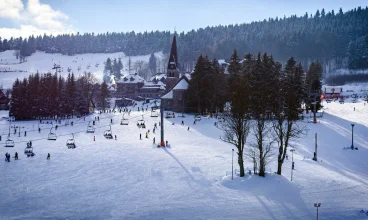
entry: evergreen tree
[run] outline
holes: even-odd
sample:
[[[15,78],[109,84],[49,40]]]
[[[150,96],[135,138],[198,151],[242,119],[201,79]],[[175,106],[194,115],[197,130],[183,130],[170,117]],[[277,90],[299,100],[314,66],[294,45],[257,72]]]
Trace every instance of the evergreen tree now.
[[[110,58],[107,58],[106,62],[105,63],[103,78],[103,80],[104,82],[109,83],[110,81],[110,76],[113,69],[112,63]]]
[[[156,74],[156,66],[157,60],[154,54],[152,53],[149,59],[149,68],[152,75]]]
[[[108,97],[109,93],[108,87],[106,83],[104,81],[101,85],[100,98],[101,105],[103,110],[106,110],[104,109],[109,106],[107,106],[106,98]]]
[[[238,57],[236,49],[234,49],[233,54],[231,56],[228,68],[228,72],[231,74],[236,74],[240,71],[241,67],[239,57]]]

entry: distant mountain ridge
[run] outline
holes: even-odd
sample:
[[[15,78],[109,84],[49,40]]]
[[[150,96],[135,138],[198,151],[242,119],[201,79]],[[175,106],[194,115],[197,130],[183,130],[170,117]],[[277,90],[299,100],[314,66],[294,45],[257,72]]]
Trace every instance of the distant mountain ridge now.
[[[341,8],[339,12],[319,10],[312,16],[307,13],[303,16],[297,17],[296,15],[282,18],[270,18],[264,21],[232,25],[210,27],[202,28],[185,33],[177,33],[178,53],[178,60],[182,69],[191,69],[199,55],[207,55],[211,58],[229,58],[234,48],[238,50],[239,54],[265,52],[271,53],[277,61],[285,62],[291,55],[302,62],[303,66],[307,67],[312,60],[318,60],[324,64],[325,72],[330,72],[340,68],[361,69],[368,68],[368,7],[363,8],[359,7],[344,13]],[[19,38],[1,40],[0,51],[15,49],[21,50],[21,54],[28,56],[37,50],[44,51],[48,53],[60,53],[68,55],[87,53],[102,53],[123,52],[127,55],[140,55],[160,51],[168,53],[173,33],[165,31],[138,33],[133,32],[123,33],[110,33],[96,34],[92,33],[78,34],[67,34],[55,36],[37,36],[26,39]]]

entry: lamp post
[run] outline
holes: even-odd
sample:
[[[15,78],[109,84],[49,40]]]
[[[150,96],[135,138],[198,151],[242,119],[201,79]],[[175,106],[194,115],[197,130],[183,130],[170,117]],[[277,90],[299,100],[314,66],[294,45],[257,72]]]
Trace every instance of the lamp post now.
[[[317,161],[317,133],[315,133],[315,149],[314,156],[313,160]]]
[[[296,150],[294,149],[289,150],[292,152],[292,161],[291,174],[291,182],[293,178],[294,161],[293,160],[293,152]]]
[[[160,105],[160,109],[161,123],[161,127],[160,125],[161,131],[161,141],[160,146],[165,147],[164,134],[164,110],[162,101],[161,99]]]
[[[233,179],[233,161],[234,149],[232,149],[232,181]]]
[[[317,218],[316,219],[318,220],[318,209],[321,205],[321,203],[314,203],[314,207],[318,208],[317,209]]]
[[[351,149],[354,150],[353,139],[353,129],[355,124],[352,123],[351,125],[352,127],[352,142]]]

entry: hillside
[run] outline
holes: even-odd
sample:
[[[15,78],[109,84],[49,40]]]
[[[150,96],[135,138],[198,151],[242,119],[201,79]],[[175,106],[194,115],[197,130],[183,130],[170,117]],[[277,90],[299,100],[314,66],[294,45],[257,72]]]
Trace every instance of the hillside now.
[[[296,142],[292,143],[296,150],[294,154],[295,168],[292,182],[290,181],[291,153],[283,168],[283,176],[275,176],[276,158],[268,165],[266,178],[248,174],[243,178],[236,177],[231,181],[231,152],[232,146],[220,140],[221,131],[214,126],[215,119],[204,118],[193,126],[193,115],[187,115],[183,118],[165,119],[165,139],[170,143],[170,148],[158,148],[152,144],[154,136],[159,141],[159,128],[153,133],[153,126],[160,118],[150,117],[150,112],[137,112],[135,107],[129,117],[129,125],[120,125],[121,113],[92,114],[84,119],[74,119],[74,126],[64,126],[64,120],[56,132],[59,138],[55,141],[46,140],[51,124],[41,124],[41,133],[36,132],[38,121],[18,121],[12,124],[28,131],[26,137],[11,134],[17,145],[13,148],[3,148],[4,137],[0,143],[0,154],[19,152],[20,160],[0,163],[0,185],[4,188],[0,192],[0,219],[37,219],[41,218],[102,219],[237,219],[246,217],[248,219],[314,219],[316,211],[313,205],[316,201],[322,203],[319,213],[320,219],[352,220],[368,218],[360,210],[368,211],[368,198],[366,194],[368,189],[368,143],[366,139],[368,132],[368,106],[361,101],[357,103],[349,103],[348,99],[346,104],[331,103],[327,105],[324,115],[317,124],[301,122],[309,128],[308,135]],[[342,150],[351,144],[351,120],[356,122],[354,141],[359,150]],[[26,143],[32,139],[35,157],[27,158],[23,153]],[[110,126],[110,119],[113,119],[112,130],[113,135],[117,135],[117,140],[108,140],[103,137],[103,132]],[[99,116],[94,135],[85,132],[89,121]],[[314,149],[314,134],[318,132],[318,162],[311,160]],[[65,146],[66,140],[72,138],[74,132],[77,149],[69,149]],[[0,133],[7,134],[9,123],[5,120],[0,120]],[[136,123],[143,115],[147,129],[138,129]],[[252,168],[252,163],[246,159],[245,168]],[[255,140],[251,133],[247,145]],[[51,160],[46,160],[47,153],[51,153]],[[6,116],[7,112],[0,111],[0,115]],[[145,139],[145,133],[149,130],[149,136]],[[183,119],[186,126],[179,125]],[[234,168],[238,170],[238,165],[234,162]],[[143,140],[138,140],[141,132]],[[97,141],[92,141],[95,134]],[[358,111],[352,110],[353,105]]]
[[[19,62],[13,54],[13,51],[7,51],[3,52],[0,52],[0,78],[1,76],[0,84],[2,84],[4,88],[11,88],[16,78],[21,78],[28,77],[31,73],[35,73],[38,71],[41,73],[49,72],[54,73],[53,67],[55,63],[62,67],[61,71],[58,75],[67,76],[68,74],[68,68],[77,76],[85,72],[92,72],[97,78],[102,80],[104,67],[104,63],[108,57],[111,58],[121,58],[124,67],[122,72],[123,74],[128,72],[128,68],[127,64],[129,57],[122,52],[114,53],[108,53],[82,54],[70,56],[59,54],[51,54],[39,51],[35,52],[32,56],[28,57],[26,62],[19,64]],[[144,55],[142,56],[131,56],[131,62],[133,63],[138,60],[149,61],[149,55]],[[159,52],[154,54],[159,58],[163,55]]]

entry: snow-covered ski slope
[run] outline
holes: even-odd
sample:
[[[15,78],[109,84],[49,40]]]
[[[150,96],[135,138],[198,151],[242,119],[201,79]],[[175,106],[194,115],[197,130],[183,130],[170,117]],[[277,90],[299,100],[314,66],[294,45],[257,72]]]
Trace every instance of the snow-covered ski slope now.
[[[368,126],[362,122],[368,119],[368,107],[361,102],[355,104],[356,109],[355,113],[349,104],[330,103],[318,124],[304,123],[309,129],[308,135],[295,143],[293,182],[290,183],[291,153],[283,166],[283,177],[271,173],[276,172],[276,158],[267,167],[268,174],[265,179],[254,175],[231,179],[232,146],[223,142],[219,138],[221,131],[214,126],[215,119],[204,118],[193,125],[194,115],[188,115],[184,118],[165,119],[165,138],[171,146],[170,148],[157,148],[153,143],[153,137],[159,142],[160,129],[152,133],[154,123],[158,123],[159,117],[150,117],[150,112],[143,112],[147,129],[139,129],[136,125],[137,120],[141,119],[142,112],[131,111],[129,125],[120,125],[122,114],[116,113],[89,116],[85,119],[74,119],[75,126],[59,127],[56,132],[59,136],[56,141],[46,141],[49,124],[41,124],[42,132],[28,131],[27,138],[23,136],[23,129],[37,130],[38,121],[15,122],[15,126],[21,126],[22,136],[11,134],[15,142],[26,141],[11,148],[3,148],[4,134],[0,145],[0,155],[19,153],[20,161],[0,162],[0,219],[250,219],[315,219],[316,210],[313,205],[316,201],[322,203],[319,213],[319,219],[367,219],[368,216],[358,211],[368,209]],[[33,145],[36,156],[32,158],[24,157],[24,149],[28,140],[34,140]],[[100,117],[94,134],[86,133],[87,122],[96,116]],[[117,140],[108,140],[103,137],[104,130],[109,129],[111,116],[113,118],[112,133],[117,136]],[[342,150],[351,145],[351,120],[356,122],[354,129],[354,143],[360,150]],[[318,132],[318,162],[311,160],[314,149],[314,134]],[[66,142],[74,132],[77,149],[66,148]],[[0,133],[7,132],[9,122],[0,119]],[[234,168],[238,169],[237,158],[234,153]],[[246,159],[245,167],[251,168],[252,164]],[[46,160],[47,153],[51,153],[51,160]],[[254,141],[252,133],[247,143]],[[146,139],[145,134],[149,129],[150,133]],[[138,140],[141,132],[143,140]],[[180,125],[183,119],[186,126]],[[97,141],[92,141],[95,134]]]
[[[129,57],[124,55],[124,53],[106,53],[84,54],[78,54],[73,56],[69,56],[56,53],[52,54],[46,53],[39,51],[26,58],[26,62],[19,64],[19,60],[13,55],[14,51],[7,51],[3,52],[0,52],[0,82],[4,88],[10,88],[16,78],[24,79],[22,78],[27,77],[32,73],[36,73],[38,70],[40,73],[55,72],[53,69],[54,64],[60,65],[62,72],[58,73],[59,75],[68,76],[68,67],[77,76],[86,72],[84,71],[93,73],[100,79],[102,79],[104,67],[104,63],[108,58],[115,59],[121,58],[124,67],[122,73],[127,73],[128,66],[127,64]],[[131,64],[138,60],[149,61],[149,55],[145,55],[143,56],[131,56]],[[158,57],[162,57],[161,51],[154,54]],[[13,72],[1,72],[5,70]],[[26,71],[28,72],[21,72]]]

